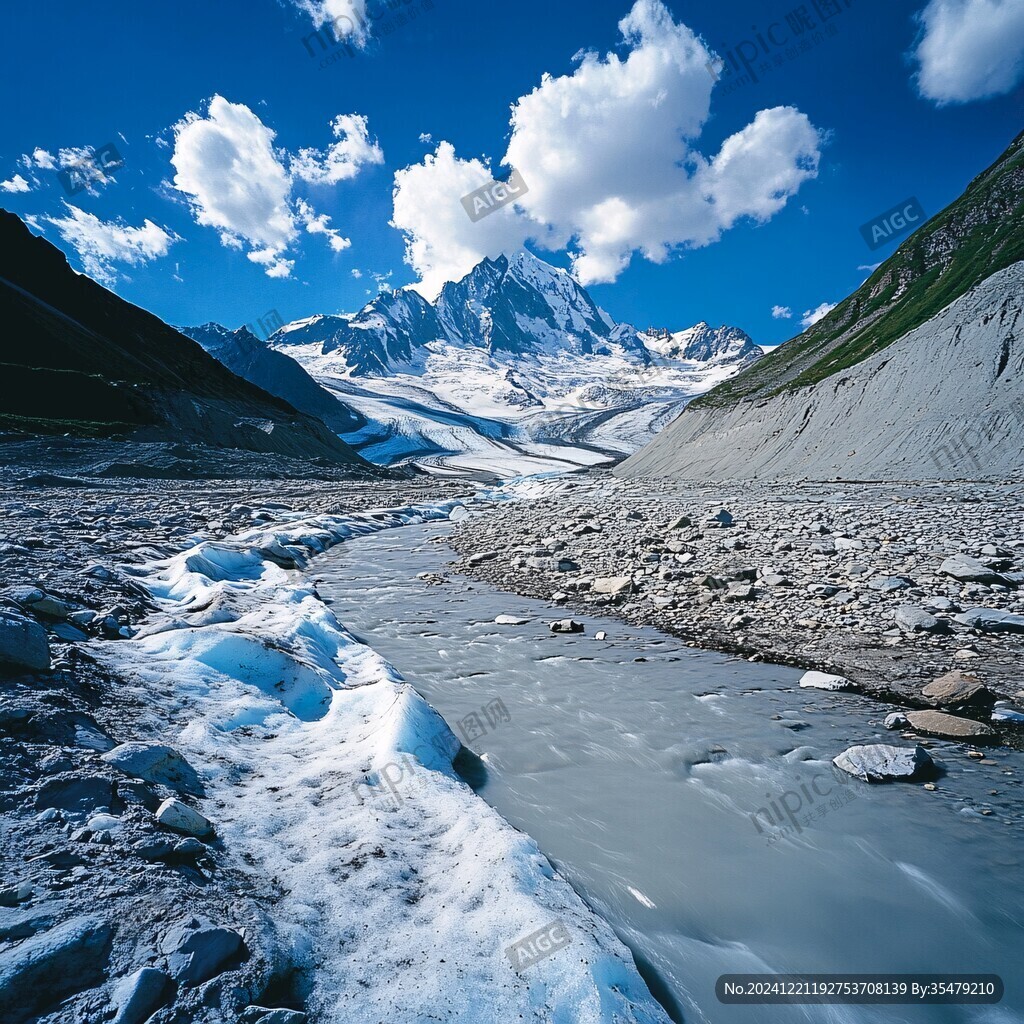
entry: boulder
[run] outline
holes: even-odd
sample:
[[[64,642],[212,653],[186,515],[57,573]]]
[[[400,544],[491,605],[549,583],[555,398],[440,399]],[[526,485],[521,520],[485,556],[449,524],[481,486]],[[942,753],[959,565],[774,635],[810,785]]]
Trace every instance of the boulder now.
[[[83,916],[31,936],[19,945],[0,954],[0,1019],[6,1024],[21,1024],[32,1019],[70,995],[103,982],[115,928],[100,916]]]
[[[530,619],[505,614],[501,614],[496,617],[494,621],[496,625],[508,625],[512,626],[529,624]]]
[[[566,619],[549,623],[549,630],[554,633],[572,634],[577,633],[583,633],[585,628],[583,624],[571,619]]]
[[[50,779],[42,787],[36,797],[36,809],[43,810],[50,808],[77,813],[90,813],[101,807],[109,807],[113,801],[114,791],[112,783],[105,779],[94,777],[71,775],[62,775]]]
[[[894,614],[896,625],[902,630],[909,633],[920,632],[934,632],[940,630],[944,624],[934,616],[921,608],[909,605],[905,605],[897,608]]]
[[[192,986],[200,985],[224,970],[231,964],[240,962],[247,957],[248,951],[241,936],[233,930],[193,919],[169,931],[161,944],[161,949],[168,954],[168,963],[173,978],[180,984]]]
[[[168,1002],[173,992],[173,982],[163,971],[147,967],[139,970],[118,982],[113,990],[111,1002],[118,1010],[112,1024],[144,1024],[154,1013]]]
[[[912,728],[916,731],[927,735],[950,740],[968,740],[976,743],[985,742],[998,742],[998,733],[987,724],[937,711],[926,710],[907,712],[907,718]]]
[[[204,788],[196,772],[180,753],[168,746],[135,742],[130,742],[119,745],[101,756],[102,760],[129,776],[140,778],[145,781],[164,785],[179,792],[197,796],[204,795]]]
[[[934,763],[926,750],[918,745],[912,748],[883,744],[870,744],[850,747],[833,759],[833,763],[842,770],[866,782],[912,781],[932,775],[935,771]]]
[[[802,688],[812,688],[830,691],[848,691],[854,689],[855,685],[848,679],[839,675],[829,674],[817,671],[808,671],[801,678],[799,684]]]
[[[994,702],[994,696],[976,675],[959,670],[954,670],[926,685],[922,690],[923,695],[930,703],[955,710],[967,708],[983,710],[990,709]]]
[[[633,585],[633,581],[631,577],[627,576],[611,577],[596,578],[593,583],[592,589],[594,593],[606,595],[618,595],[632,593]]]
[[[176,798],[169,798],[162,803],[156,813],[156,819],[162,826],[177,831],[201,837],[211,835],[214,831],[214,825],[202,814]]]
[[[901,712],[894,712],[887,715],[884,720],[884,727],[889,730],[901,729],[910,724],[905,714]]]
[[[868,587],[873,590],[885,593],[911,588],[916,585],[914,581],[907,577],[901,576],[877,575],[868,580]]]
[[[1024,633],[1024,616],[989,608],[974,608],[955,616],[955,620],[964,625],[987,632],[993,632]]]
[[[0,609],[0,663],[19,668],[45,672],[50,670],[51,662],[46,632],[43,626],[34,620],[9,609]]]
[[[961,553],[944,560],[940,566],[940,572],[956,579],[961,582],[971,582],[992,585],[992,584],[1011,585],[1010,581],[1000,573],[993,570],[977,559]]]

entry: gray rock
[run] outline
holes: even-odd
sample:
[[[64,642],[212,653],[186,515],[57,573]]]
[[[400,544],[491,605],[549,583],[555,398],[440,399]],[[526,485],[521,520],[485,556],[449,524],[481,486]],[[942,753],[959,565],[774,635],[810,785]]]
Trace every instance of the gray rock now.
[[[12,907],[29,899],[33,894],[33,888],[31,884],[26,882],[0,887],[0,907]]]
[[[904,589],[908,589],[916,586],[915,582],[907,577],[903,576],[875,575],[868,582],[868,587],[873,590],[883,592],[892,592]]]
[[[528,624],[531,620],[527,618],[518,617],[510,615],[503,614],[497,616],[494,621],[496,625],[523,625]]]
[[[200,985],[225,969],[230,962],[244,959],[248,952],[242,937],[231,929],[201,923],[194,919],[171,930],[161,944],[161,949],[168,954],[168,962],[172,976],[180,984],[192,986]]]
[[[0,609],[0,662],[20,668],[26,668],[33,671],[50,671],[51,663],[46,631],[42,625],[34,620],[8,609]]]
[[[611,577],[596,578],[593,583],[593,592],[597,594],[610,595],[618,595],[631,593],[633,588],[633,581],[631,577],[627,576]]]
[[[987,632],[999,632],[1020,633],[1024,632],[1024,616],[1014,614],[1009,612],[988,608],[974,608],[955,616],[955,620],[961,624]]]
[[[884,727],[889,730],[902,729],[910,724],[905,714],[901,712],[894,712],[887,715],[884,720]]]
[[[866,782],[910,781],[934,774],[934,763],[925,749],[919,746],[911,748],[884,744],[870,744],[850,747],[833,759],[833,763],[842,770]]]
[[[200,837],[211,835],[214,831],[214,826],[206,817],[186,804],[175,798],[169,798],[161,804],[155,815],[158,822],[166,828]]]
[[[909,711],[907,717],[912,728],[916,731],[927,735],[950,740],[970,740],[974,742],[998,742],[998,733],[986,724],[937,711]]]
[[[73,776],[58,776],[47,781],[36,796],[36,807],[40,810],[51,808],[79,813],[89,813],[100,807],[110,807],[114,793],[113,785],[105,779],[93,777]]]
[[[203,786],[196,772],[180,753],[168,746],[135,742],[122,744],[102,755],[102,760],[126,774],[150,782],[164,785],[179,792],[197,796],[204,795]]]
[[[934,616],[918,607],[910,605],[905,605],[897,608],[894,614],[896,625],[905,632],[934,632],[940,630],[944,624]]]
[[[100,916],[87,916],[74,919],[28,938],[19,945],[0,954],[0,1019],[6,1024],[23,1024],[72,994],[102,982],[114,932],[114,927]]]
[[[112,1004],[119,1009],[112,1024],[144,1024],[154,1013],[168,1002],[173,992],[173,984],[168,976],[160,970],[146,967],[121,980],[116,984],[112,996]]]
[[[1001,574],[991,569],[979,560],[965,554],[961,553],[944,560],[940,566],[940,572],[956,579],[961,582],[972,582],[984,584],[1001,584],[1006,585],[1009,581]]]
[[[954,670],[926,685],[922,690],[922,694],[931,703],[954,710],[967,708],[990,709],[994,702],[994,696],[977,676],[958,670]]]
[[[571,619],[566,619],[549,623],[549,630],[554,633],[583,633],[585,628],[583,624]]]

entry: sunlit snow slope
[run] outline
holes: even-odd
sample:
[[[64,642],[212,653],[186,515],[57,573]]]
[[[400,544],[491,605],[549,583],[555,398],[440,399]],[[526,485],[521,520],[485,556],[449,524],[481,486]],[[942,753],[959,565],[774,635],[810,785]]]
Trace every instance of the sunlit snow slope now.
[[[387,464],[412,461],[433,472],[477,472],[505,476],[606,463],[637,451],[688,402],[760,357],[761,351],[741,329],[700,324],[682,332],[638,331],[628,324],[616,324],[568,274],[524,252],[483,262],[460,281],[447,284],[433,304],[411,290],[384,292],[357,314],[317,316],[286,325],[268,341],[273,348],[297,360],[312,377],[366,422],[358,429],[341,435],[371,461]]]

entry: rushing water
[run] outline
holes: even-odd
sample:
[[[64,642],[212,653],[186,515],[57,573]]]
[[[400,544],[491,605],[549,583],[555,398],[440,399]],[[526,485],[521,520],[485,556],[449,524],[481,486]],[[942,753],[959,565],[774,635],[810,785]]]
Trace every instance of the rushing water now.
[[[317,562],[321,592],[342,621],[393,663],[450,722],[478,734],[466,743],[487,766],[475,783],[481,796],[535,840],[584,899],[607,919],[632,950],[653,990],[676,1020],[722,1022],[1024,1022],[1024,758],[998,749],[977,765],[958,745],[935,743],[931,752],[947,771],[933,793],[918,785],[869,786],[842,775],[829,764],[832,756],[853,743],[894,740],[880,725],[888,708],[858,697],[798,689],[799,672],[691,649],[664,634],[586,615],[584,636],[553,635],[546,624],[566,613],[457,577],[438,587],[418,574],[445,572],[452,552],[437,541],[448,527],[426,526],[387,532],[343,545]],[[719,974],[767,971],[833,973],[951,972],[1001,975],[1007,991],[999,1006],[723,1006],[715,998]],[[511,720],[497,721],[480,710],[499,699]],[[496,626],[501,613],[530,619],[524,626]],[[769,825],[778,810],[787,829]]]

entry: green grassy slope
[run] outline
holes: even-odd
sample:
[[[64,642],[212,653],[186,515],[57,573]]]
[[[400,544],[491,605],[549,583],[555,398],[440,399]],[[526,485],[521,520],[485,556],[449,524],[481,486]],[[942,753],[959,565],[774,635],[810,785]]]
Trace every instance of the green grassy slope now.
[[[817,383],[857,364],[924,323],[987,277],[1024,258],[1024,132],[1020,133],[1000,159],[971,182],[963,195],[910,236],[886,262],[855,292],[819,322],[734,378],[691,403],[694,408],[729,407],[744,399],[762,399]]]

